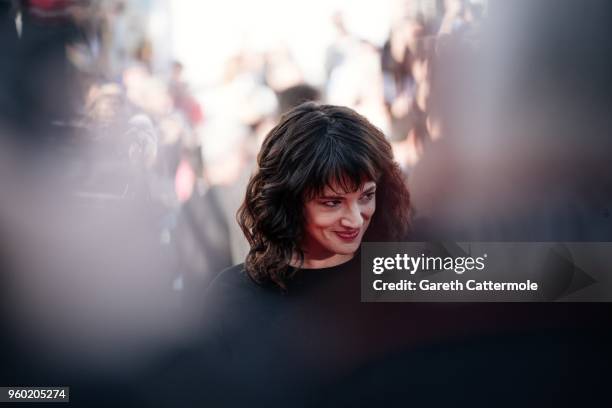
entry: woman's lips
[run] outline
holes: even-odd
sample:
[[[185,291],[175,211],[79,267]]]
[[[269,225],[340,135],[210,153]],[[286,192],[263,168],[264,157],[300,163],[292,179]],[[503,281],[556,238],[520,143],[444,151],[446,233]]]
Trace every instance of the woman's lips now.
[[[348,242],[355,240],[358,236],[360,232],[359,228],[354,230],[346,231],[335,231],[335,232],[341,239],[345,241],[350,241]]]

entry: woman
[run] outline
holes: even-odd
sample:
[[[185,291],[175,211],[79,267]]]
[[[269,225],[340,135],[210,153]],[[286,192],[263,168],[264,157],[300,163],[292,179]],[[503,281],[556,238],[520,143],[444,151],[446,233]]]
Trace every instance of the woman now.
[[[348,108],[307,103],[288,112],[266,137],[258,157],[258,168],[248,185],[245,200],[238,213],[238,220],[249,241],[251,248],[245,262],[224,271],[212,282],[205,296],[205,328],[194,349],[171,365],[177,368],[156,379],[164,385],[154,401],[158,406],[163,398],[171,399],[169,405],[237,406],[319,406],[327,397],[325,390],[349,372],[371,360],[371,352],[378,349],[372,334],[381,331],[364,318],[369,309],[360,303],[360,274],[357,254],[362,241],[398,241],[406,235],[409,225],[409,196],[398,167],[393,160],[390,146],[382,133],[361,116]]]
[[[313,269],[336,266],[350,260],[358,249],[361,241],[398,241],[405,237],[409,223],[409,196],[397,164],[393,160],[391,149],[383,134],[363,117],[348,108],[310,103],[306,103],[287,113],[276,127],[271,130],[264,142],[258,158],[258,170],[248,185],[245,200],[238,214],[238,220],[251,246],[244,268],[250,277],[257,283],[272,282],[284,290],[294,273],[301,268]]]

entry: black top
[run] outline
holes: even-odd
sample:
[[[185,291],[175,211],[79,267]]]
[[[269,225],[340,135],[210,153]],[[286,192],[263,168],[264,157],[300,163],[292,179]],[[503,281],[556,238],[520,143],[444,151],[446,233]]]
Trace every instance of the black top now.
[[[241,264],[223,271],[209,288],[206,294],[203,339],[210,349],[197,355],[209,357],[207,377],[215,385],[208,401],[225,405],[238,406],[258,401],[258,406],[299,406],[317,405],[321,390],[339,376],[350,362],[351,344],[346,343],[347,330],[355,321],[342,321],[341,315],[360,303],[358,258],[335,267],[311,270],[306,269],[297,271],[284,292],[274,284],[259,285],[250,278]]]
[[[611,337],[601,335],[602,314],[586,305],[535,304],[360,303],[360,261],[358,257],[337,267],[298,271],[285,292],[272,285],[259,285],[249,278],[241,264],[225,270],[211,284],[205,298],[204,326],[194,343],[172,356],[147,385],[146,393],[154,406],[225,406],[258,407],[405,405],[406,401],[437,406],[453,404],[459,396],[472,404],[490,405],[492,394],[508,393],[504,401],[513,404],[567,400],[569,392],[581,396],[580,383],[586,390],[606,369],[602,357],[611,355],[607,345]],[[529,393],[516,392],[522,385],[529,386]],[[585,366],[573,367],[578,360]]]

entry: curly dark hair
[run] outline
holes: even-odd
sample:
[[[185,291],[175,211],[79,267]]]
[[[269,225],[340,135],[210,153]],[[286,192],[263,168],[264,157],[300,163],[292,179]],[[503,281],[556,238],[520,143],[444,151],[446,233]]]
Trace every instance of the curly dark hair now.
[[[349,108],[307,102],[286,113],[265,138],[257,159],[258,168],[248,185],[245,199],[237,214],[238,221],[250,244],[250,249],[245,262],[245,269],[252,279],[259,283],[272,282],[284,289],[294,270],[289,263],[297,257],[303,262],[304,254],[300,246],[304,236],[304,204],[322,193],[326,186],[334,186],[346,192],[355,192],[366,182],[374,180],[377,184],[377,207],[369,227],[364,236],[364,241],[384,242],[403,240],[408,232],[410,223],[410,200],[403,176],[392,155],[391,147],[380,130],[375,127],[365,118]]]

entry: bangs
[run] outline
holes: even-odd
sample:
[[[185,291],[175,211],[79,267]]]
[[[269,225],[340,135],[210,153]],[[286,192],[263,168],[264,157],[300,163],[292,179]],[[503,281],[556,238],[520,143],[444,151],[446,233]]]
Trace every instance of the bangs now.
[[[325,189],[329,188],[336,194],[352,193],[358,190],[366,183],[370,181],[378,182],[381,171],[374,158],[367,155],[368,149],[360,148],[366,146],[345,146],[330,138],[319,145],[314,155],[311,168],[305,183],[303,197],[306,202],[324,194]]]

